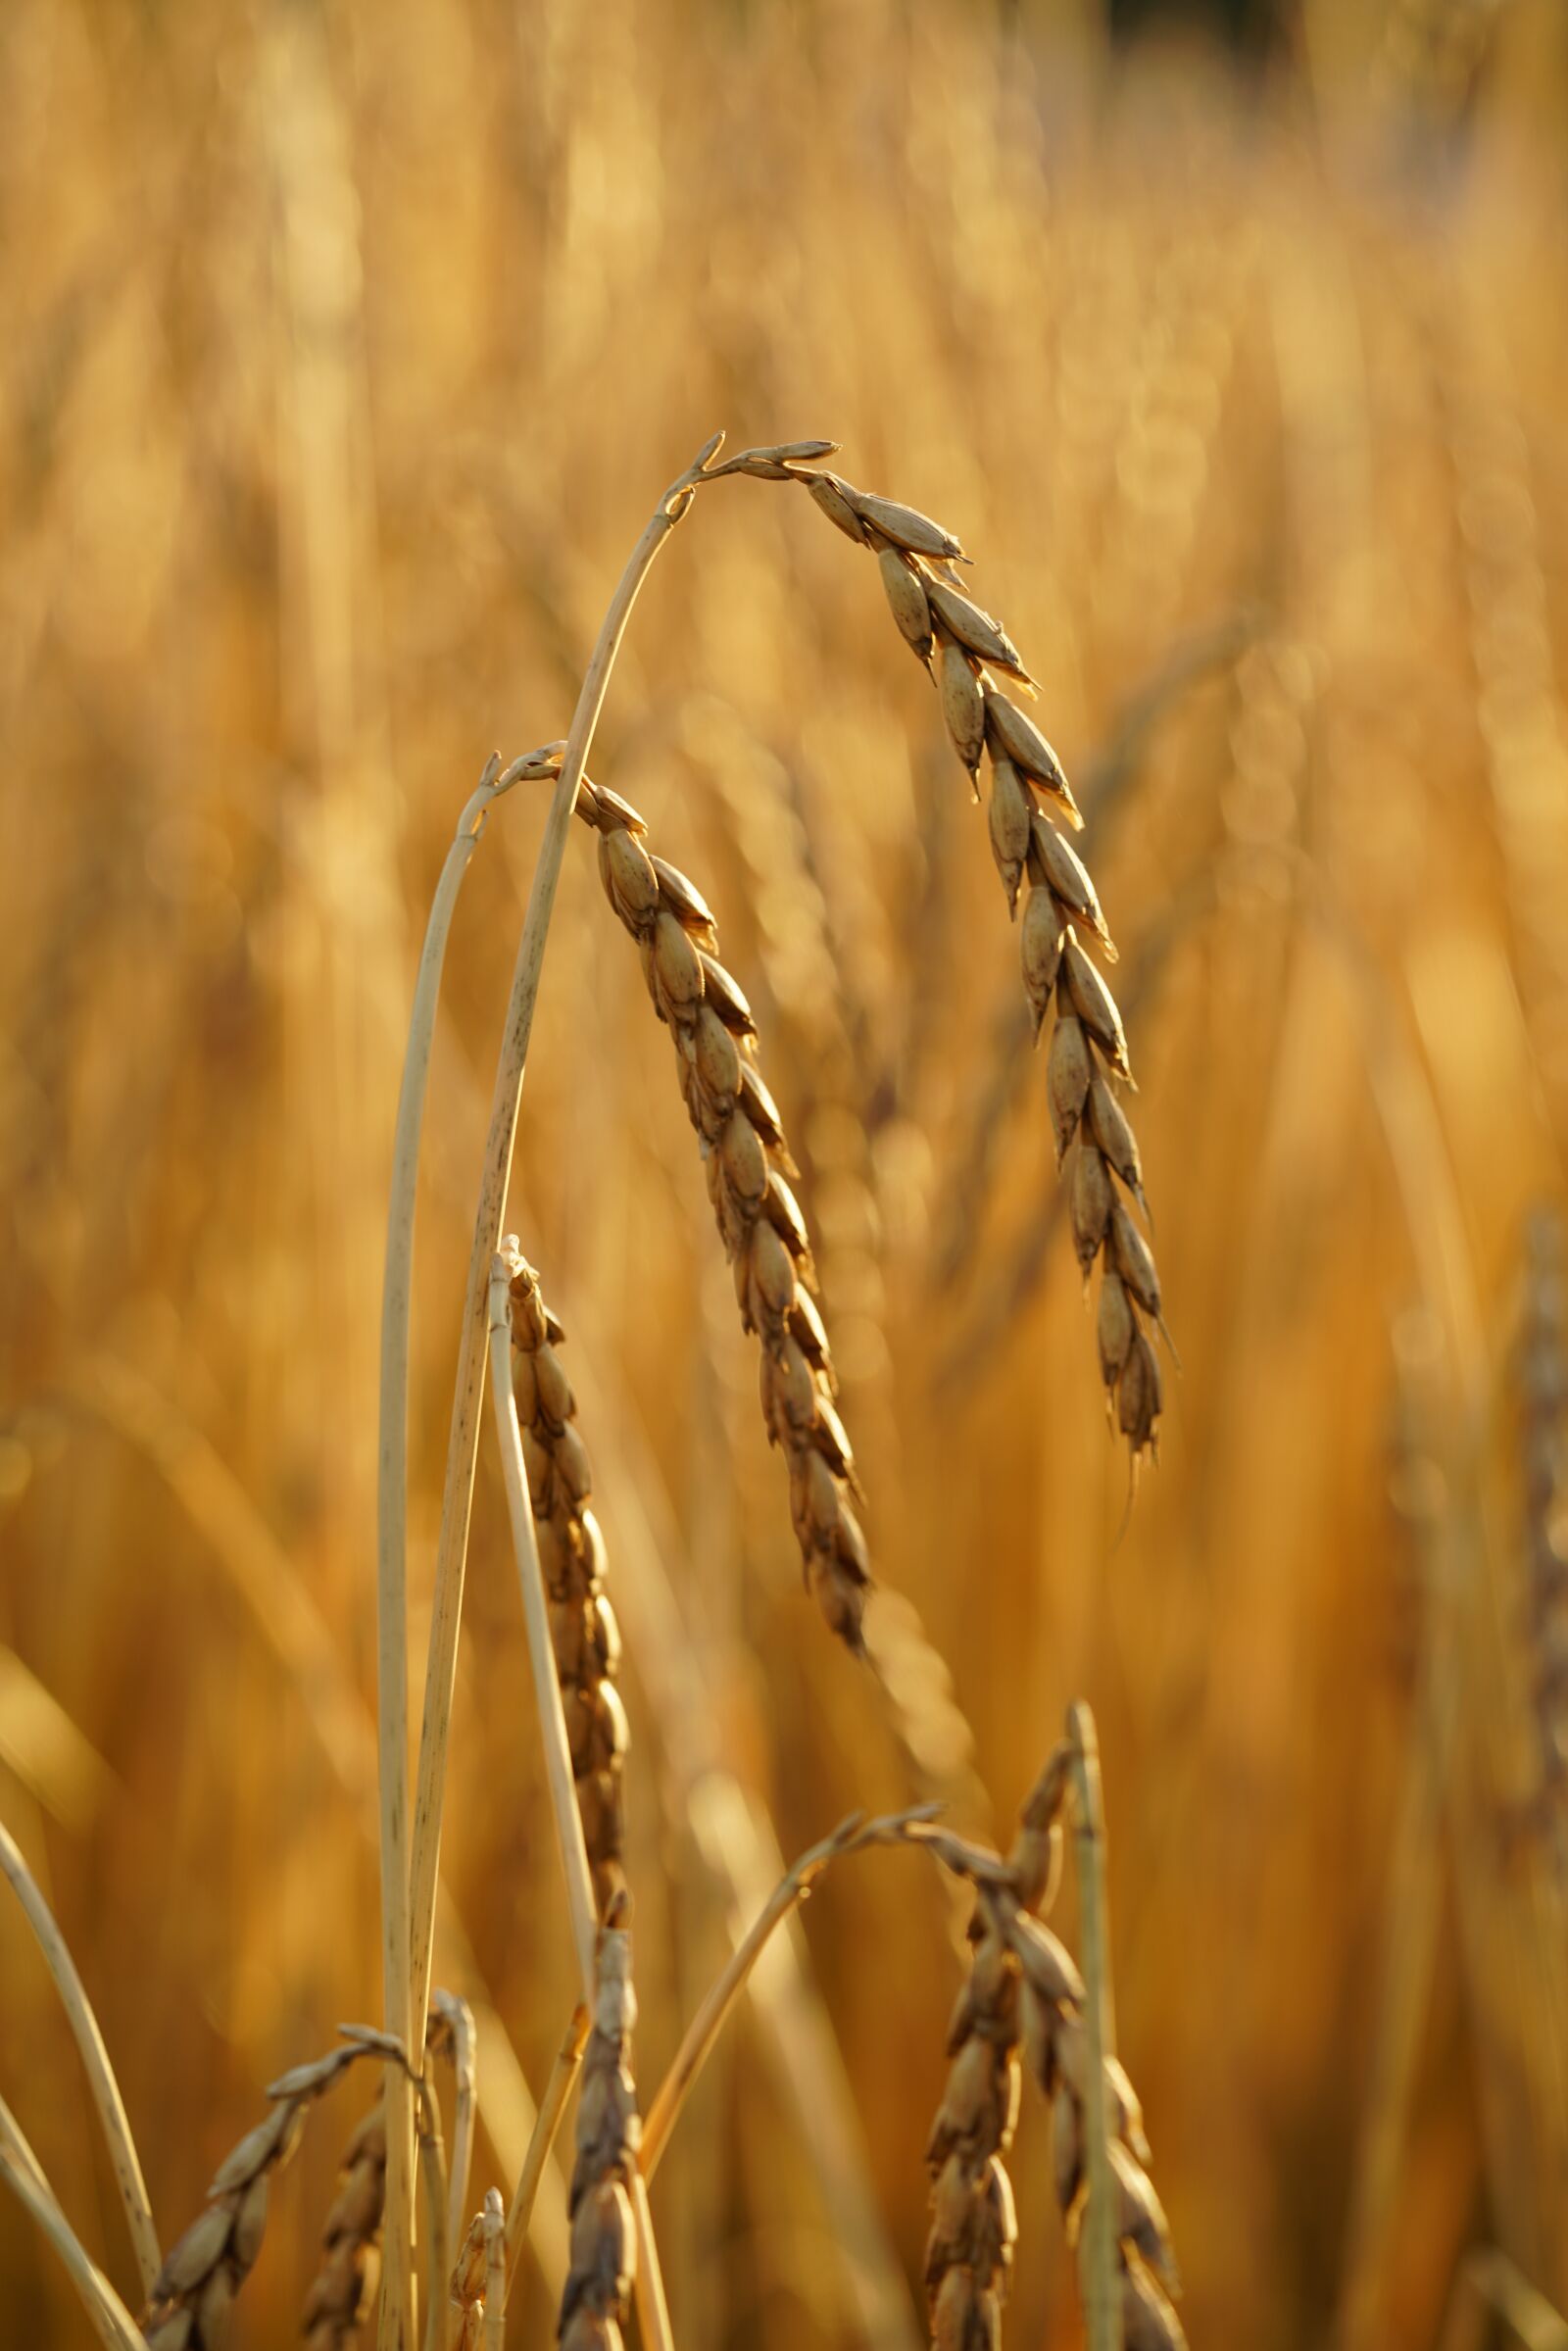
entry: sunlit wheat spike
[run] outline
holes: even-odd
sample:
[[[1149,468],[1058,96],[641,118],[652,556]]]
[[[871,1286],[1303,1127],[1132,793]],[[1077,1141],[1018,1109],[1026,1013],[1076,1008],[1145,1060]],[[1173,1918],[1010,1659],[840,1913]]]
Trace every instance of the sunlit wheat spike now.
[[[828,1343],[812,1295],[816,1278],[805,1220],[788,1179],[795,1171],[776,1104],[755,1066],[756,1025],[743,994],[716,956],[716,936],[707,903],[682,873],[648,853],[642,819],[615,796],[584,782],[576,811],[598,834],[601,878],[612,908],[635,941],[655,1011],[675,1040],[677,1080],[704,1155],[710,1198],[735,1281],[743,1323],[760,1341],[761,1405],[769,1439],[786,1456],[792,1519],[810,1586],[832,1630],[858,1652],[870,1572],[865,1541],[851,1497],[859,1491],[849,1440],[832,1400],[837,1388]]]
[[[204,2208],[166,2255],[141,2323],[151,2351],[219,2351],[227,2342],[231,2309],[261,2250],[272,2179],[297,2149],[308,2108],[361,2057],[403,2057],[395,2041],[370,2028],[344,2028],[354,2036],[325,2056],[292,2069],[269,2086],[271,2112],[239,2140],[213,2176]],[[312,2339],[328,2343],[340,2339],[327,2332]]]
[[[537,1273],[520,1259],[510,1285],[513,1378],[542,1571],[550,1607],[550,1632],[565,1715],[574,1783],[600,1920],[624,1893],[624,1770],[629,1729],[616,1686],[621,1650],[619,1631],[605,1586],[606,1549],[597,1520],[588,1502],[593,1481],[588,1456],[575,1425],[576,1404],[561,1352],[564,1334],[543,1299]]]
[[[1083,821],[1057,755],[1040,728],[998,685],[996,670],[1031,693],[1034,685],[1005,627],[956,586],[949,566],[963,555],[956,534],[916,511],[860,490],[837,474],[802,470],[797,476],[846,536],[875,551],[890,609],[902,636],[934,670],[944,726],[977,792],[981,759],[991,756],[988,836],[1012,917],[1027,881],[1019,932],[1021,977],[1038,1040],[1054,1003],[1057,1014],[1047,1060],[1047,1096],[1059,1166],[1078,1138],[1073,1193],[1075,1245],[1087,1278],[1099,1257],[1109,1292],[1100,1317],[1099,1354],[1109,1418],[1127,1440],[1134,1465],[1146,1450],[1156,1457],[1163,1386],[1157,1361],[1137,1318],[1141,1310],[1159,1322],[1158,1284],[1147,1244],[1128,1227],[1111,1178],[1145,1208],[1138,1144],[1107,1077],[1131,1081],[1130,1055],[1116,1001],[1077,937],[1080,927],[1108,961],[1116,954],[1094,882],[1084,862],[1050,816],[1077,830]]]
[[[385,2189],[386,2134],[379,2101],[360,2122],[346,2146],[340,2165],[337,2193],[322,2231],[322,2255],[303,2307],[300,2332],[310,2351],[344,2351],[359,2339],[361,2324],[372,2305],[379,2278],[379,2253]]]

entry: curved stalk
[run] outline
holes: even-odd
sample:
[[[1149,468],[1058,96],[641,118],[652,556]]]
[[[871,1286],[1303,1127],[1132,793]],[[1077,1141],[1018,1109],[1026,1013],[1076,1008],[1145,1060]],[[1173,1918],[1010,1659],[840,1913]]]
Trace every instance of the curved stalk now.
[[[78,2292],[96,2333],[108,2351],[144,2351],[143,2338],[115,2289],[92,2261],[62,2211],[33,2151],[4,2100],[0,2098],[0,2176],[54,2246]]]
[[[408,1846],[407,1549],[407,1437],[411,1308],[417,1162],[440,985],[447,943],[461,885],[493,805],[542,755],[532,754],[502,770],[499,756],[493,753],[460,818],[432,902],[415,990],[396,1121],[383,1282],[380,1360],[377,1519],[378,1763],[380,1830],[383,2024],[407,2047],[410,2043],[410,1956]],[[415,2121],[412,2083],[403,2068],[389,2068],[384,2093],[387,2119],[387,2293],[405,2341],[412,2339],[412,2168]]]
[[[702,2002],[644,2119],[640,2167],[646,2180],[652,2180],[683,2105],[771,1935],[808,1897],[819,1875],[838,1857],[907,1837],[912,1827],[930,1822],[936,1807],[928,1805],[869,1821],[852,1814],[836,1831],[806,1852],[781,1880]]]
[[[0,1871],[11,1884],[54,1980],[84,2064],[109,2148],[115,2178],[139,2269],[144,2293],[149,2293],[163,2262],[144,2179],[114,2070],[94,2012],[61,1931],[10,1832],[0,1825]]]

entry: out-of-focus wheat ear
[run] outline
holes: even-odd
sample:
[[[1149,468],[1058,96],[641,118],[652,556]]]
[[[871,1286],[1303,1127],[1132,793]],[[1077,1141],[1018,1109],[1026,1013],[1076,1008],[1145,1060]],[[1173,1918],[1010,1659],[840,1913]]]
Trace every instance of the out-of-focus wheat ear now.
[[[619,1629],[605,1589],[606,1549],[598,1522],[588,1503],[593,1485],[590,1462],[576,1426],[576,1405],[561,1352],[565,1333],[543,1299],[537,1274],[519,1258],[511,1283],[512,1385],[520,1423],[540,1562],[549,1602],[551,1641],[566,1722],[573,1781],[600,1920],[624,1890],[624,1768],[629,1733],[616,1683],[621,1651]]]
[[[145,2292],[149,2294],[163,2261],[140,2163],[119,2086],[95,2014],[64,1937],[16,1841],[0,1823],[0,1871],[11,1885],[57,1987],[85,2068],[111,2157],[111,2163]]]
[[[309,2351],[344,2351],[358,2339],[361,2325],[374,2302],[378,2282],[385,2187],[386,2135],[382,2105],[379,2098],[352,2132],[340,2163],[337,2191],[322,2232],[322,2256],[302,2309],[300,2333]]]
[[[421,2043],[432,1975],[440,1842],[468,1538],[484,1383],[493,1350],[490,1317],[492,1273],[513,1160],[523,1079],[548,935],[572,816],[595,732],[635,602],[659,554],[713,471],[724,435],[719,431],[662,493],[628,559],[604,615],[572,713],[539,848],[514,968],[486,1135],[467,1273],[442,1500],[410,1850],[410,2039]],[[397,2195],[389,2161],[387,2244],[406,2245],[412,2227],[407,2180],[399,2178]]]
[[[1116,2265],[1116,2185],[1112,2171],[1108,2101],[1101,2088],[1106,2065],[1115,2055],[1113,2002],[1108,1968],[1103,1810],[1095,1724],[1086,1705],[1071,1708],[1067,1727],[1074,1751],[1076,1825],[1084,1980],[1085,2055],[1092,2089],[1080,2122],[1088,2205],[1081,2236],[1081,2278],[1090,2351],[1117,2351],[1121,2328]]]
[[[648,852],[645,822],[619,796],[585,783],[577,812],[597,834],[601,877],[611,907],[636,943],[655,1013],[672,1032],[680,1089],[705,1160],[710,1197],[735,1284],[743,1324],[760,1343],[760,1403],[769,1439],[786,1456],[792,1518],[808,1583],[832,1630],[859,1654],[870,1566],[853,1498],[859,1491],[850,1442],[832,1400],[837,1385],[825,1333],[812,1297],[815,1276],[805,1219],[788,1179],[794,1168],[778,1110],[756,1066],[756,1025],[743,994],[717,957],[717,938],[707,903],[683,874]]]
[[[149,2351],[220,2351],[226,2344],[234,2302],[261,2250],[272,2179],[297,2149],[309,2106],[361,2058],[378,2058],[389,2063],[406,2064],[405,2053],[392,2036],[369,2027],[342,2027],[346,2043],[322,2057],[290,2070],[268,2087],[270,2113],[241,2138],[213,2176],[203,2210],[170,2249],[155,2279],[141,2323]]]

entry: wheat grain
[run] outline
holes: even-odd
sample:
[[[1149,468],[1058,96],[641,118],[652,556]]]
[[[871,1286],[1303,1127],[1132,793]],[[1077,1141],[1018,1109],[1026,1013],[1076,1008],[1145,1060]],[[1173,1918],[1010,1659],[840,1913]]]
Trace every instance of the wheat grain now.
[[[387,2139],[380,2100],[361,2121],[348,2142],[340,2165],[337,2193],[323,2229],[321,2262],[305,2299],[300,2331],[310,2351],[340,2351],[353,2342],[376,2293],[379,2276],[380,2240],[384,2209]]]
[[[635,940],[655,1010],[675,1039],[678,1082],[705,1158],[710,1201],[732,1268],[743,1324],[760,1338],[762,1411],[770,1442],[782,1448],[788,1468],[792,1518],[810,1586],[832,1630],[858,1652],[869,1578],[865,1541],[850,1495],[858,1491],[852,1448],[833,1401],[836,1382],[827,1337],[813,1297],[814,1273],[806,1223],[787,1178],[796,1173],[776,1105],[755,1063],[755,1023],[743,994],[717,957],[717,934],[709,906],[685,875],[647,850],[644,820],[616,794],[583,781],[576,811],[598,834],[601,877],[612,909]]]
[[[218,2169],[208,2189],[204,2208],[165,2256],[141,2322],[150,2351],[216,2351],[225,2343],[233,2303],[261,2249],[272,2178],[297,2149],[309,2106],[361,2058],[373,2056],[401,2064],[407,2060],[393,2037],[366,2027],[342,2028],[351,2037],[327,2055],[290,2070],[268,2087],[271,2112],[240,2139]]]

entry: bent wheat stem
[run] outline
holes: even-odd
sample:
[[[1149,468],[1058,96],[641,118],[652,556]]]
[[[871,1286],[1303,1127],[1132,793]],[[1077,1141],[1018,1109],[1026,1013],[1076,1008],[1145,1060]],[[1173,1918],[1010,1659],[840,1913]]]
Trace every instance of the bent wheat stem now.
[[[487,1355],[487,1295],[511,1169],[523,1076],[549,926],[577,792],[622,637],[644,579],[667,538],[685,514],[723,438],[716,434],[663,494],[631,555],[609,607],[578,697],[537,859],[514,967],[495,1084],[466,1293],[440,1526],[412,1836],[410,2045],[421,2042],[430,1984],[442,1805],[481,1402]]]
[[[591,2021],[589,2009],[580,2002],[572,2013],[537,2111],[534,2130],[506,2219],[506,2277],[509,2295],[528,2234],[535,2200],[569,2096],[579,2075]]]
[[[68,2222],[21,2131],[0,2100],[0,2175],[43,2233],[50,2239],[74,2284],[100,2340],[112,2351],[146,2351],[143,2339],[121,2297],[92,2261]]]
[[[855,1814],[801,1857],[780,1882],[710,1988],[686,2033],[650,2108],[643,2130],[641,2164],[644,2179],[651,2181],[685,2101],[772,1934],[808,1898],[817,1879],[834,1859],[905,1837],[912,1824],[930,1822],[937,1807],[928,1805],[868,1821]]]
[[[408,1849],[407,1551],[407,1439],[411,1310],[416,1174],[436,1014],[446,948],[461,885],[496,799],[536,768],[541,754],[528,755],[503,769],[493,753],[458,822],[431,906],[415,990],[396,1121],[383,1280],[380,1362],[377,1520],[378,1726],[383,1998],[383,2024],[406,2047],[415,2045],[411,2034]],[[387,2121],[387,2294],[406,2338],[413,2315],[409,2304],[411,2180],[414,2114],[412,2086],[402,2068],[390,2068],[385,2085]]]
[[[10,1883],[53,1977],[84,2064],[109,2148],[112,2166],[139,2269],[143,2292],[149,2292],[161,2265],[162,2256],[141,2168],[114,2070],[94,2012],[61,1931],[21,1852],[8,1831],[0,1824],[0,1871]]]

